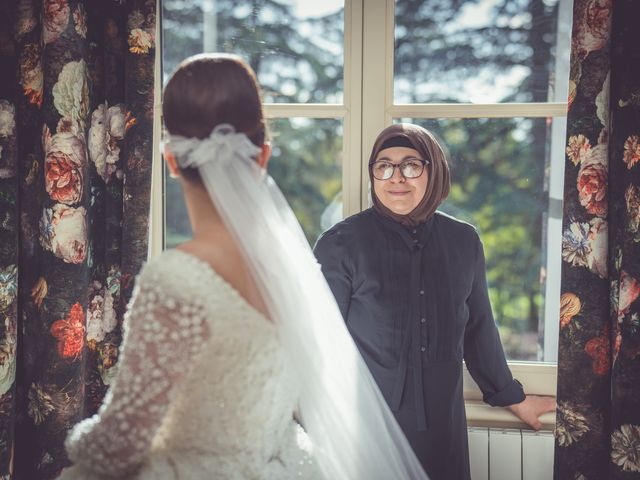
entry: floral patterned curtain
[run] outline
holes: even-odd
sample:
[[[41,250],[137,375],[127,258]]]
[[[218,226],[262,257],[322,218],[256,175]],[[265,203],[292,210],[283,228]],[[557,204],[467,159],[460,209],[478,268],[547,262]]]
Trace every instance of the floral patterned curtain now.
[[[563,237],[562,295],[561,299],[555,467],[555,479],[621,479],[640,478],[640,300],[640,53],[637,24],[640,19],[640,3],[636,0],[574,0],[574,20],[572,41]]]
[[[131,291],[133,277],[146,259],[151,175],[156,6],[154,0],[20,0],[0,2],[0,478],[54,479],[67,463],[63,442],[71,425],[97,411],[115,370],[123,313]]]

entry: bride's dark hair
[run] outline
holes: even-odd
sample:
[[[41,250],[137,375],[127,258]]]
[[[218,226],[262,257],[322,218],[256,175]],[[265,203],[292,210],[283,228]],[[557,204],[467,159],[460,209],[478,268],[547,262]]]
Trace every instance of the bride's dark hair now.
[[[187,137],[206,138],[217,125],[225,123],[232,125],[237,131],[245,133],[254,144],[260,147],[264,144],[267,133],[259,87],[255,74],[249,65],[239,57],[234,55],[218,53],[214,54],[201,54],[190,57],[180,63],[169,79],[164,89],[162,106],[164,125],[170,134]],[[189,180],[200,180],[197,168],[180,169],[184,177]]]

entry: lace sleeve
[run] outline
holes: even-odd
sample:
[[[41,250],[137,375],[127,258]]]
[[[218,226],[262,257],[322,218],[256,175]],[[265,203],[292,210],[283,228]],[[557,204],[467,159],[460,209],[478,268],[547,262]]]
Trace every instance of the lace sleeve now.
[[[193,359],[201,349],[209,334],[202,306],[196,299],[188,297],[189,287],[183,283],[176,281],[175,275],[162,275],[147,266],[139,278],[123,324],[125,330],[116,377],[98,413],[76,425],[69,434],[65,444],[70,459],[75,465],[72,469],[84,470],[109,477],[120,477],[136,470],[140,465],[149,451],[153,439],[171,402],[172,395],[178,388]],[[163,286],[169,276],[175,288]]]

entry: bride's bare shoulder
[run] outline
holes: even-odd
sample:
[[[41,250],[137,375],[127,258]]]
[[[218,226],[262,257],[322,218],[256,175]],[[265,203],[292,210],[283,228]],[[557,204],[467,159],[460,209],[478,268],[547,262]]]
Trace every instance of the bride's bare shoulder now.
[[[243,260],[236,246],[225,239],[217,239],[214,241],[205,241],[191,240],[183,243],[175,247],[176,250],[186,253],[206,263],[218,273],[222,273],[230,268],[235,269],[243,267]]]

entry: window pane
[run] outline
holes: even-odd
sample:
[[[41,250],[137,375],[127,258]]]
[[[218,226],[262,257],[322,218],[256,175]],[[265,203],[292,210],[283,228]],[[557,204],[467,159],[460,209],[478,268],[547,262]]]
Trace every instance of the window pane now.
[[[190,239],[192,233],[187,212],[182,193],[179,181],[169,176],[169,172],[165,162],[164,167],[164,185],[165,207],[165,223],[164,227],[165,243],[165,248],[171,248]]]
[[[507,356],[510,360],[555,360],[557,353],[557,341],[551,341],[550,351],[544,352],[544,334],[557,337],[559,297],[562,198],[565,118],[526,118],[484,119],[402,120],[419,124],[436,134],[448,154],[452,178],[452,191],[440,209],[477,227],[484,244],[488,282],[493,309]]]
[[[342,121],[335,119],[320,119],[292,118],[271,120],[270,125],[273,148],[273,153],[268,165],[268,171],[278,184],[294,211],[311,245],[315,244],[318,235],[342,218],[341,192],[342,184]],[[191,232],[179,182],[165,174],[166,215],[165,230],[165,247],[170,248],[190,238]]]
[[[205,52],[225,52],[237,54],[247,60],[255,71],[264,90],[264,101],[269,102],[317,103],[341,103],[343,98],[344,0],[330,0],[319,2],[300,0],[261,2],[247,2],[238,0],[162,0],[163,70],[165,79],[180,61],[189,55]]]
[[[273,138],[273,153],[269,165],[269,172],[277,183],[290,204],[302,226],[308,240],[312,246],[321,233],[342,218],[342,119],[332,119],[288,118],[271,120],[270,127]]]
[[[394,99],[398,103],[458,102],[481,103],[567,101],[569,64],[569,49],[572,15],[572,0],[458,0],[447,2],[436,0],[396,0]]]

